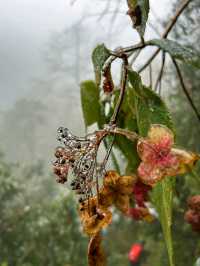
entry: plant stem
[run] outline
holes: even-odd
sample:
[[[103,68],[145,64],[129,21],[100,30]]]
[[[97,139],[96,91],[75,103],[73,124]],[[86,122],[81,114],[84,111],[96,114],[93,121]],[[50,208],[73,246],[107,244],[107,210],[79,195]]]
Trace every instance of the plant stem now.
[[[136,60],[140,54],[142,50],[143,49],[141,49],[137,50],[137,51],[134,55],[129,64],[130,64],[131,67],[133,64]],[[131,54],[132,56],[132,53]]]
[[[120,167],[117,161],[117,159],[113,151],[111,149],[111,155],[113,164],[114,164],[115,169],[119,174],[120,172]],[[106,150],[108,149],[108,144],[106,140],[106,139],[103,140]],[[113,141],[114,143],[114,140]],[[105,161],[105,158],[104,159]]]
[[[123,58],[122,73],[120,94],[115,108],[112,116],[110,121],[110,125],[112,125],[116,124],[117,118],[122,104],[125,92],[126,86],[127,77],[128,73],[128,68],[127,70],[128,64],[128,60],[126,54],[125,55],[124,53]]]

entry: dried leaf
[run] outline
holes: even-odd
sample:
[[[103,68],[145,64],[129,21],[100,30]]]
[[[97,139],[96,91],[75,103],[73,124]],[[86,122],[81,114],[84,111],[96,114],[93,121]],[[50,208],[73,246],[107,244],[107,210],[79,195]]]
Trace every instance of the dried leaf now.
[[[103,206],[98,205],[97,197],[92,197],[80,204],[79,213],[83,227],[84,232],[88,234],[89,235],[94,235],[98,233],[101,229],[106,227],[111,223],[112,219],[112,214],[108,209],[104,208],[101,207]]]
[[[111,65],[108,65],[108,66],[105,70],[103,74],[104,79],[103,82],[103,89],[104,93],[109,94],[113,92],[114,88],[114,83],[112,78],[111,69]]]
[[[105,197],[106,197],[110,198],[117,208],[124,213],[127,213],[129,208],[130,194],[131,196],[134,182],[136,182],[137,178],[138,177],[132,176],[120,176],[117,172],[113,171],[108,171],[104,179],[103,186],[103,190]]]
[[[101,243],[102,239],[100,233],[97,234],[91,237],[88,247],[88,265],[91,266],[105,266],[106,264],[106,260],[104,252],[101,246]]]
[[[150,8],[149,7],[149,0],[127,0],[127,2],[129,9],[127,13],[130,17],[132,21],[133,25],[133,26],[138,32],[141,36],[143,36],[145,32],[146,25],[148,18]]]

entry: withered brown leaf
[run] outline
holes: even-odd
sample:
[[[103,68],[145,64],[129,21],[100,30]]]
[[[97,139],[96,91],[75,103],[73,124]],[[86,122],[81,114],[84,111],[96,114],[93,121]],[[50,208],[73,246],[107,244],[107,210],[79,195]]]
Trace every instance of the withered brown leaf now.
[[[91,266],[105,266],[106,264],[106,259],[102,246],[101,247],[102,238],[100,234],[100,233],[95,234],[97,235],[92,236],[88,245],[88,265]]]
[[[88,234],[89,235],[94,235],[98,233],[101,229],[106,227],[111,223],[112,219],[112,214],[108,209],[101,206],[98,203],[97,197],[95,196],[96,197],[92,197],[80,204],[79,213],[83,227],[84,232]]]
[[[133,188],[133,184],[136,182],[137,178],[136,176],[121,176],[115,171],[108,171],[105,176],[103,184],[103,188],[101,192],[104,196],[104,198],[111,202],[121,211],[126,214],[128,212],[129,206],[130,196],[132,193]]]

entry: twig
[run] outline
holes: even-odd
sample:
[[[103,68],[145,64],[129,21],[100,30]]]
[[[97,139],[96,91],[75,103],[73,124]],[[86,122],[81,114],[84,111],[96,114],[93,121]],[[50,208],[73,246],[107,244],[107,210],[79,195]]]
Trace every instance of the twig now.
[[[130,64],[131,67],[133,64],[136,60],[140,54],[142,50],[142,49],[138,50],[137,51],[134,55],[129,64]],[[131,55],[132,55],[132,54],[131,53]]]
[[[117,161],[117,159],[112,149],[111,152],[112,161],[116,171],[119,173],[120,173],[120,167]],[[107,139],[103,139],[103,141],[106,151],[108,148],[108,144],[106,140]]]
[[[130,57],[133,53],[135,51],[139,49],[141,49],[148,45],[151,45],[147,43],[140,43],[142,42],[138,43],[138,44],[122,48],[123,47],[121,47],[113,51],[112,50],[108,51],[110,52],[110,55],[120,58],[123,58],[124,56],[124,54],[128,54],[127,57]]]
[[[194,0],[184,0],[182,3],[182,4],[177,10],[175,14],[171,20],[168,24],[166,28],[164,34],[163,32],[162,38],[167,38],[168,35],[171,30],[176,23],[179,17],[185,9],[189,4],[189,3],[193,1]]]
[[[137,133],[133,131],[131,131],[124,129],[113,126],[107,125],[104,129],[97,131],[96,130],[96,135],[100,136],[99,137],[99,145],[101,141],[104,140],[105,137],[109,135],[119,135],[124,136],[130,140],[134,142],[135,140],[139,139],[139,135],[137,135]],[[106,148],[108,147],[107,144],[104,143]]]
[[[107,163],[112,150],[114,144],[115,138],[115,133],[113,136],[112,142],[111,142],[106,154],[106,156],[105,156],[102,164],[102,168],[104,168],[104,170]]]
[[[149,59],[138,71],[138,73],[141,73],[145,68],[146,70],[146,68],[153,60],[157,55],[161,49],[159,47],[155,52]]]
[[[124,53],[123,57],[122,74],[121,82],[121,86],[119,98],[118,100],[112,116],[110,121],[110,125],[114,125],[116,123],[118,114],[120,110],[123,100],[126,87],[126,84],[128,72],[127,66],[128,68],[128,60],[126,55]]]
[[[183,1],[182,5],[178,8],[175,14],[172,18],[170,22],[168,24],[163,34],[162,33],[162,38],[166,39],[168,35],[171,30],[176,23],[179,17],[188,5],[192,0],[187,0]],[[159,47],[154,53],[148,60],[139,70],[138,72],[140,73],[141,72],[150,64],[157,55],[161,49]]]
[[[139,137],[135,132],[124,129],[118,128],[116,127],[115,129],[111,130],[110,131],[111,134],[114,134],[124,136],[130,140],[134,142],[134,141],[138,139]]]
[[[159,74],[155,84],[155,90],[156,92],[159,84],[160,82],[161,84],[161,78],[162,80],[163,73],[165,62],[166,56],[164,51],[162,54],[162,62]]]
[[[183,91],[186,96],[188,100],[198,119],[200,122],[200,115],[197,108],[194,103],[188,91],[184,82],[183,77],[181,73],[180,69],[175,59],[173,57],[172,59],[173,63],[176,69],[178,77],[180,81],[180,83],[182,87]]]

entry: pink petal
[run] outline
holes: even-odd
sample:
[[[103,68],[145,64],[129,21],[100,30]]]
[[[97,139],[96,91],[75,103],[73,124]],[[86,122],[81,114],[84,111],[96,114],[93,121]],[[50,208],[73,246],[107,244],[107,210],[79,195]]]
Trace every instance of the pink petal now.
[[[145,184],[153,186],[151,185],[153,185],[157,182],[161,180],[164,175],[163,169],[158,167],[151,164],[141,162],[138,169],[138,174],[140,178]]]
[[[148,139],[153,143],[159,144],[161,145],[160,148],[171,148],[174,143],[174,135],[172,131],[168,128],[166,126],[157,124],[153,124],[150,129],[148,133]]]
[[[173,155],[172,153],[168,153],[168,154],[160,158],[159,157],[156,163],[156,165],[159,167],[163,167],[161,168],[165,167],[170,168],[170,167],[174,168],[172,167],[177,167],[179,163],[177,156]]]
[[[155,149],[154,145],[153,145],[147,140],[146,140],[142,139],[144,140],[139,140],[137,145],[137,149],[139,156],[140,157],[142,161],[147,162],[152,162],[156,161],[157,154],[156,153],[157,151]]]

